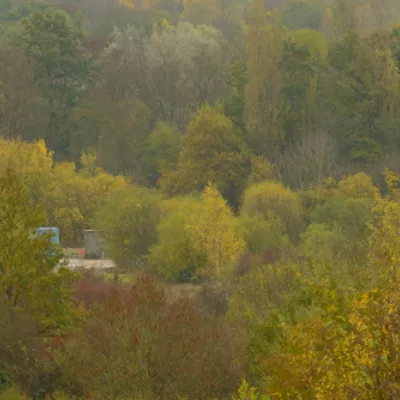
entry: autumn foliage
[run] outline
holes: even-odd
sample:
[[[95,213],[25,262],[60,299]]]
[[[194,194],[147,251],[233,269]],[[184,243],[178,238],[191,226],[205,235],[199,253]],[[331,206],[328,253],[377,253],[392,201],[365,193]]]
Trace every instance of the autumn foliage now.
[[[0,0],[0,400],[371,400],[396,400],[400,398],[400,322],[399,318],[400,214],[400,0]],[[71,271],[64,259],[63,248],[82,248],[85,229],[96,229],[107,243],[105,255],[117,264],[113,271]],[[53,225],[61,230],[61,246],[52,243],[50,235],[35,236],[35,228]]]
[[[78,380],[86,396],[96,399],[112,399],[122,391],[132,396],[147,399],[173,399],[177,396],[202,399],[207,399],[213,396],[224,396],[234,390],[241,373],[239,364],[241,345],[236,340],[234,332],[230,332],[223,320],[203,314],[196,303],[188,298],[173,299],[168,297],[162,288],[149,278],[141,279],[128,290],[123,292],[117,286],[108,291],[106,299],[82,333],[73,338],[66,346],[60,359],[67,361],[64,367],[68,376]]]

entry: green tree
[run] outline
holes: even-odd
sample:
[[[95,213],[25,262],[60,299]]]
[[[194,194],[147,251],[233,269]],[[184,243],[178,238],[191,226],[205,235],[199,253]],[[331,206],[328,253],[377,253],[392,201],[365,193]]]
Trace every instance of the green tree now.
[[[291,0],[286,6],[282,12],[282,21],[285,26],[292,30],[296,30],[305,28],[309,28],[319,30],[322,24],[324,12],[324,0]]]
[[[0,3],[0,13],[4,13],[10,10],[12,6],[11,0],[1,0]]]
[[[313,130],[316,124],[316,109],[315,105],[316,101],[317,73],[317,60],[312,56],[308,47],[296,42],[290,38],[284,41],[282,52],[282,58],[280,62],[280,66],[284,75],[284,85],[283,89],[285,106],[282,118],[284,133],[285,144],[293,143],[300,135]]]
[[[49,125],[46,134],[46,141],[49,148],[57,151],[57,156],[64,157],[69,155],[69,136],[63,125],[67,119],[71,108],[76,104],[79,97],[86,89],[90,68],[90,63],[81,45],[83,32],[73,26],[67,14],[58,10],[48,9],[42,12],[36,12],[25,17],[21,22],[21,29],[17,39],[28,58],[33,64],[35,71],[35,81],[44,88],[45,95],[50,107]]]
[[[281,118],[284,105],[283,90],[283,77],[279,66],[281,57],[283,42],[286,34],[277,14],[266,14],[262,0],[253,0],[250,11],[249,22],[247,30],[248,55],[247,76],[247,82],[245,92],[245,115],[246,125],[255,151],[270,158],[274,157],[283,138],[282,133]]]
[[[158,122],[154,130],[150,133],[148,137],[145,157],[148,165],[150,166],[150,181],[155,184],[164,171],[172,170],[176,168],[178,162],[181,144],[181,134],[174,125],[169,124],[162,122]]]
[[[261,214],[248,215],[243,212],[238,221],[238,230],[246,242],[247,248],[251,253],[260,254],[265,251],[270,251],[275,257],[279,258],[280,254],[287,252],[292,247],[290,241],[286,232],[286,228],[283,223],[281,218],[272,214],[266,217]]]
[[[250,186],[246,191],[244,195],[243,205],[241,209],[241,213],[256,218],[262,218],[267,220],[271,217],[278,217],[283,223],[286,232],[291,239],[296,239],[302,228],[302,210],[300,200],[297,194],[286,188],[279,183],[273,182],[263,182]]]
[[[170,194],[184,194],[203,190],[209,182],[215,184],[217,188],[233,207],[237,208],[240,202],[241,195],[251,171],[251,163],[249,154],[231,120],[224,115],[219,109],[205,105],[193,116],[186,135],[183,140],[181,152],[176,170],[166,174],[160,181],[161,188]]]
[[[379,41],[373,36],[363,38],[354,31],[350,31],[341,39],[333,43],[330,47],[328,57],[329,69],[325,77],[323,87],[327,109],[332,111],[330,117],[326,119],[329,130],[335,133],[338,140],[340,153],[348,160],[363,162],[372,162],[380,159],[384,150],[397,145],[397,136],[393,134],[398,120],[400,76],[392,56],[391,49],[387,42]]]
[[[74,302],[72,296],[72,283],[76,278],[75,274],[63,267],[56,272],[54,270],[61,256],[60,248],[52,244],[50,236],[32,237],[33,230],[45,224],[45,215],[43,209],[32,204],[28,199],[27,193],[18,175],[9,168],[0,178],[0,199],[2,206],[0,212],[0,291],[1,297],[7,300],[9,307],[17,312],[21,310],[34,316],[43,331],[47,333],[58,333],[64,329],[70,327],[74,319]]]
[[[231,91],[228,97],[224,101],[224,111],[227,116],[230,117],[238,128],[243,131],[245,130],[245,91],[247,76],[247,60],[240,60],[233,63],[230,67],[229,74],[231,85]]]
[[[49,108],[43,96],[43,90],[35,84],[34,68],[21,49],[4,39],[0,45],[0,74],[1,78],[0,89],[2,96],[0,99],[0,135],[9,138],[21,138],[25,140],[31,140],[41,138],[44,131],[47,127]]]
[[[104,116],[100,116],[98,135],[98,153],[99,165],[106,171],[115,175],[120,174],[131,176],[136,183],[145,185],[147,182],[148,167],[146,163],[145,154],[148,136],[150,132],[150,124],[151,114],[149,108],[143,103],[139,101],[127,101],[112,104],[112,102],[108,100],[106,104],[108,104],[107,112]]]
[[[157,229],[158,235],[157,243],[150,250],[149,260],[156,268],[160,275],[173,282],[187,282],[197,278],[197,275],[205,265],[207,258],[205,254],[197,249],[194,244],[190,232],[188,222],[193,214],[196,203],[196,199],[192,198],[175,198],[167,201],[163,208],[166,214],[161,221]]]
[[[157,194],[144,188],[132,187],[127,189],[120,191],[109,197],[104,204],[97,211],[93,219],[93,226],[102,233],[107,241],[110,253],[117,263],[119,267],[127,269],[133,269],[138,267],[148,253],[149,249],[157,242],[157,228],[160,218],[160,199]]]

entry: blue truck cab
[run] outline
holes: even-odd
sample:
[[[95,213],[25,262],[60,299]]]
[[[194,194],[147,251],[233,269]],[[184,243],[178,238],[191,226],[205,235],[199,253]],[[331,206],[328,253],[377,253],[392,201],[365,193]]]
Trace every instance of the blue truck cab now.
[[[59,246],[60,244],[60,231],[58,227],[42,227],[35,229],[35,231],[34,232],[35,236],[39,236],[51,233],[52,234],[51,239],[52,243]],[[50,254],[48,255],[52,255],[54,254]]]

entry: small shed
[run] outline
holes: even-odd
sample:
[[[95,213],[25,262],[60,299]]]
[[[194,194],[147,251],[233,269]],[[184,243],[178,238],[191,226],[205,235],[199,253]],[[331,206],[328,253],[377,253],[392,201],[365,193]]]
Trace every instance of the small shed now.
[[[95,230],[84,230],[84,239],[85,259],[104,259],[106,256],[106,242],[101,236],[99,232]]]

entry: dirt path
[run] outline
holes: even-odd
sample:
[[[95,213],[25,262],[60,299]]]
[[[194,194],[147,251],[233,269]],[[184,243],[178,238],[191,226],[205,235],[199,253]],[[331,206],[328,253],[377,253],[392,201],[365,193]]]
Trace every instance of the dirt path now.
[[[80,268],[89,269],[93,268],[94,269],[108,269],[115,268],[116,266],[114,261],[112,260],[108,260],[104,259],[100,260],[88,260],[76,258],[70,258],[72,259],[67,259],[61,260],[60,265],[64,260],[67,264],[67,267],[71,269],[76,269]]]

